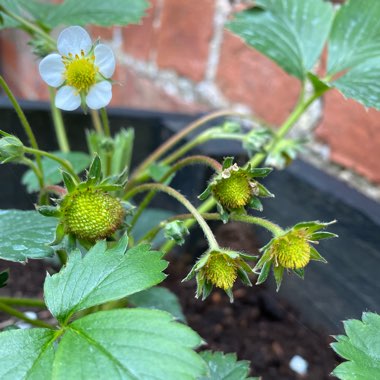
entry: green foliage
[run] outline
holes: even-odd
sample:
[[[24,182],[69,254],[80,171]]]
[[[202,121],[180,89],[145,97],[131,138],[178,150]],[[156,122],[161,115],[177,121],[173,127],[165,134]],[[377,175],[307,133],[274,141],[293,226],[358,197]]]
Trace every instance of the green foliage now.
[[[333,372],[333,375],[342,380],[359,380],[380,379],[380,316],[374,313],[366,312],[362,316],[362,321],[358,320],[348,320],[344,322],[344,326],[346,335],[340,335],[335,337],[337,342],[330,344],[335,352],[347,361],[337,366]]]
[[[91,159],[89,155],[85,153],[79,152],[71,152],[67,153],[59,152],[52,152],[53,154],[62,159],[64,159],[70,162],[75,172],[78,174],[88,167],[90,163]],[[60,164],[56,161],[46,157],[42,157],[42,163],[45,181],[46,185],[54,185],[62,182],[62,177],[61,173],[59,169],[61,168]],[[28,193],[36,192],[40,190],[38,180],[33,171],[29,170],[22,176],[22,183],[26,186]]]
[[[339,89],[345,96],[356,100],[368,107],[380,108],[380,89],[378,85],[380,78],[380,2],[376,0],[351,0],[338,11],[333,25],[329,43],[328,68],[328,76],[332,77],[336,74],[349,70],[344,75],[329,83]]]
[[[57,222],[51,218],[47,218],[41,215],[36,211],[6,210],[0,210],[0,229],[1,233],[0,246],[0,258],[5,260],[22,262],[28,259],[35,259],[44,258],[52,255],[53,251],[49,244],[53,237]]]
[[[30,18],[47,27],[52,29],[60,25],[81,25],[92,24],[104,26],[121,25],[127,25],[131,23],[138,23],[147,8],[150,4],[145,0],[129,0],[127,5],[124,0],[110,0],[106,1],[100,0],[82,0],[79,2],[76,0],[66,0],[62,3],[57,5],[47,4],[37,0],[0,0],[0,4],[20,16],[27,12]],[[7,15],[1,14],[4,18],[3,28],[10,27],[18,27],[21,25],[11,19]]]
[[[184,221],[178,220],[176,220],[169,223],[165,226],[165,238],[173,240],[179,245],[183,245],[185,242],[185,237],[189,235],[190,233],[187,227],[186,226]]]
[[[331,5],[327,2],[320,0],[257,0],[253,8],[237,13],[234,19],[228,24],[228,28],[233,32],[242,37],[245,42],[270,58],[290,74],[303,81],[307,78],[312,82],[316,93],[320,94],[332,87],[339,89],[345,97],[352,98],[366,106],[380,109],[380,90],[378,85],[380,78],[380,2],[376,0],[350,0],[337,11],[335,16]],[[327,77],[322,79],[310,73],[319,58],[326,41],[328,46]]]
[[[240,36],[250,45],[273,60],[287,72],[303,81],[307,78],[307,72],[311,70],[317,61],[321,53],[330,29],[333,18],[333,10],[331,4],[320,0],[257,0],[254,8],[238,13],[234,19],[227,24],[228,29]]]
[[[201,378],[198,380],[259,380],[259,378],[248,377],[250,370],[250,361],[238,361],[235,353],[226,354],[219,352],[205,351],[200,353],[200,354],[207,364],[209,369],[209,375]]]
[[[128,302],[137,307],[153,309],[157,309],[169,312],[171,314],[179,321],[186,322],[186,318],[183,314],[181,306],[179,301],[176,295],[166,288],[157,286],[134,294],[128,297]]]
[[[106,378],[120,378],[133,380],[147,378],[158,378],[171,380],[194,379],[206,373],[205,362],[192,350],[202,343],[201,338],[187,326],[174,322],[170,314],[156,310],[134,309],[115,310],[98,312],[79,319],[60,330],[55,331],[46,329],[16,330],[0,333],[0,349],[1,359],[0,377],[14,379],[70,379],[83,380],[99,378],[99,369]],[[56,340],[61,337],[59,344]]]
[[[48,379],[52,379],[52,367],[54,356],[53,342],[56,334],[56,332],[52,330],[37,328],[39,329],[18,329],[0,333],[0,355],[1,359],[0,374],[1,379],[17,380],[22,379],[29,380]]]
[[[91,248],[83,259],[79,250],[71,253],[67,265],[58,273],[46,278],[44,288],[46,304],[53,315],[61,322],[66,322],[75,312],[110,301],[119,299],[148,288],[161,282],[166,276],[161,272],[166,268],[167,263],[161,259],[162,252],[150,251],[150,245],[139,245],[127,251],[128,238],[125,236],[112,248],[107,249],[106,241],[101,241]]]

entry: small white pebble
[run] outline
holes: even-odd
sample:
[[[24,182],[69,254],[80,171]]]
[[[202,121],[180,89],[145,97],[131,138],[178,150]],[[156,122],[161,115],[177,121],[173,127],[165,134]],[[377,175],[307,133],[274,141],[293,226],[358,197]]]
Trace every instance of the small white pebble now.
[[[306,375],[307,373],[308,366],[308,362],[300,356],[299,355],[295,355],[290,361],[289,363],[289,367],[295,372],[300,375]]]
[[[36,320],[37,318],[37,314],[35,312],[31,311],[28,311],[24,312],[25,316],[29,318],[29,319]]]

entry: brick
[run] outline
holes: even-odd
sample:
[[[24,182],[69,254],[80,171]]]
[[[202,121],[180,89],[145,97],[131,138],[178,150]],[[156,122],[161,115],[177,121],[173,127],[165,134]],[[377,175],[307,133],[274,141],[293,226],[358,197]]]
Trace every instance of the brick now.
[[[249,47],[238,37],[226,31],[224,35],[217,75],[217,83],[223,94],[229,101],[246,105],[258,116],[267,122],[273,124],[279,124],[285,120],[292,110],[297,100],[300,89],[300,82],[286,73],[273,62],[255,50]]]
[[[159,8],[157,0],[152,0],[151,6],[148,10],[146,16],[141,21],[140,25],[129,25],[123,28],[123,50],[127,53],[138,59],[145,60],[149,60],[155,49],[157,37],[157,27],[154,23],[156,15],[159,11]]]
[[[89,33],[91,36],[92,40],[96,40],[98,38],[109,41],[113,39],[113,28],[111,27],[89,26],[91,27],[86,28]]]
[[[207,110],[205,106],[200,104],[188,103],[182,101],[177,97],[169,95],[147,78],[142,77],[136,73],[133,69],[123,66],[118,66],[113,79],[117,82],[113,87],[113,97],[111,102],[111,106],[134,108],[150,110],[155,110],[173,112],[186,112],[195,113]]]
[[[48,100],[48,89],[39,74],[38,67],[39,60],[32,54],[30,46],[27,45],[29,38],[24,32],[16,30],[2,31],[2,38],[1,42],[2,46],[1,52],[2,60],[2,69],[3,75],[14,93],[17,97],[32,100]]]
[[[367,110],[358,103],[352,100],[345,100],[343,96],[336,90],[331,90],[325,96],[324,116],[321,124],[315,132],[318,138],[329,145],[331,149],[331,160],[364,176],[369,180],[380,185],[380,162],[379,158],[380,136],[380,112],[373,110]]]
[[[208,58],[209,46],[213,31],[213,21],[215,4],[215,0],[190,1],[186,0],[164,0],[164,4],[162,12],[161,25],[158,37],[157,48],[157,63],[160,68],[174,70],[179,74],[195,81],[201,81],[204,77]]]

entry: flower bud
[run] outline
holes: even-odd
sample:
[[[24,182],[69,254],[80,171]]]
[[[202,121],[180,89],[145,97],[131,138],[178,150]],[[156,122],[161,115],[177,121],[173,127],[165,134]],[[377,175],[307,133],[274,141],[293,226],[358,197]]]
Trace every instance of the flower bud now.
[[[17,137],[9,135],[4,137],[0,139],[0,163],[12,162],[16,162],[20,160],[24,157],[24,148],[23,144]]]

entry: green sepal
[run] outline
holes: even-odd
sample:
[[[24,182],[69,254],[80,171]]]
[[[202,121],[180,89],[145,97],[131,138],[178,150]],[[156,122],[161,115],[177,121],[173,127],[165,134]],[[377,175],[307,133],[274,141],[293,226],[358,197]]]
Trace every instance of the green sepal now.
[[[301,222],[296,224],[293,228],[294,230],[303,229],[307,229],[307,232],[311,234],[312,233],[325,228],[330,225],[336,223],[336,220],[332,220],[334,221],[328,222],[313,221],[307,222]]]
[[[259,273],[257,271],[261,269],[264,265],[267,262],[271,260],[271,253],[269,249],[266,249],[263,254],[257,263],[253,270],[255,273]],[[270,244],[269,242],[267,246],[271,245]]]
[[[241,268],[238,268],[237,271],[238,276],[243,283],[244,285],[248,286],[252,286],[252,284],[248,275],[246,271]]]
[[[265,186],[258,182],[256,182],[256,185],[259,191],[258,196],[265,198],[273,198],[275,197]]]
[[[65,228],[63,223],[59,223],[57,226],[55,233],[55,237],[53,241],[48,244],[51,246],[55,246],[59,244],[63,239],[65,235]]]
[[[338,235],[333,233],[322,231],[320,232],[316,232],[309,236],[308,239],[313,240],[311,241],[316,241],[326,239],[334,238],[338,237]]]
[[[304,268],[300,268],[296,269],[293,269],[293,271],[296,275],[302,279],[304,279],[305,272]]]
[[[95,155],[89,169],[87,177],[89,178],[87,179],[94,179],[95,181],[95,183],[99,183],[101,180],[102,174],[101,161],[99,156],[97,155]]]
[[[273,170],[273,168],[250,168],[249,166],[248,170],[253,177],[263,177],[261,178],[268,176]]]
[[[327,260],[319,254],[319,252],[312,246],[310,246],[310,259],[312,260],[319,261],[325,263],[327,263]]]
[[[61,213],[60,213],[59,209],[53,206],[45,205],[41,206],[37,206],[36,209],[39,213],[47,217],[60,217]]]
[[[206,280],[205,279],[202,289],[202,301],[204,301],[211,293],[213,289],[213,285],[209,282]]]
[[[226,169],[232,166],[233,165],[234,157],[225,157],[222,165],[222,170]]]
[[[234,298],[232,290],[232,288],[228,289],[226,289],[225,292],[229,298],[230,303],[233,303],[234,302]]]
[[[264,263],[262,267],[258,278],[256,282],[256,285],[259,285],[266,281],[266,280],[268,277],[272,264],[272,260],[269,260]]]
[[[248,207],[252,208],[253,209],[261,212],[263,211],[263,207],[262,203],[260,199],[256,197],[252,197],[248,205]]]
[[[222,221],[225,225],[228,222],[229,218],[229,213],[225,210],[221,204],[217,203],[217,210],[220,215]]]
[[[73,192],[77,187],[77,185],[78,185],[73,177],[68,173],[64,171],[62,171],[62,176],[64,184],[68,192],[69,193]]]
[[[278,292],[281,286],[282,281],[284,272],[284,267],[280,266],[275,266],[274,264],[273,269],[273,271],[276,284],[276,291]]]
[[[257,260],[258,258],[258,256],[257,255],[253,255],[242,252],[239,252],[239,256],[244,259],[251,260]]]
[[[196,282],[197,286],[195,296],[198,299],[202,294],[204,289],[203,288],[205,283],[205,279],[202,277],[201,279],[201,276],[197,275],[196,278]],[[188,276],[183,280],[181,281],[186,281],[186,278],[190,276],[191,271]]]
[[[208,186],[207,187],[199,196],[198,194],[198,199],[202,200],[202,201],[207,199],[211,194],[211,188],[212,187]]]
[[[124,187],[122,185],[114,184],[105,185],[107,184],[103,185],[96,186],[97,189],[100,189],[106,192],[110,192],[123,190]]]

